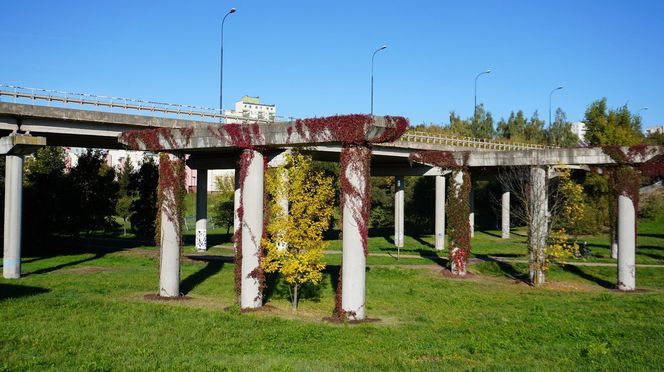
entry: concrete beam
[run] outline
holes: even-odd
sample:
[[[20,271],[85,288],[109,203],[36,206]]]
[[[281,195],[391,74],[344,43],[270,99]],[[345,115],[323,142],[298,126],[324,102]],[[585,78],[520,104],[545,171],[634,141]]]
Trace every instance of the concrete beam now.
[[[356,141],[383,142],[390,141],[401,135],[406,128],[398,125],[407,124],[406,118],[396,118],[349,115],[317,119],[306,119],[295,122],[287,122],[243,124],[210,125],[206,127],[196,126],[183,131],[183,128],[173,129],[162,128],[148,132],[125,132],[119,138],[119,142],[124,144],[135,150],[152,150],[198,152],[217,150],[225,148],[249,148],[257,146],[304,146],[325,143],[342,143],[345,139],[334,129],[340,126],[346,126],[357,135],[351,140]],[[145,135],[151,139],[145,141]]]
[[[549,165],[553,166],[562,164],[569,165],[592,165],[615,164],[611,157],[604,153],[602,148],[561,148],[559,149],[545,149],[513,151],[476,151],[468,153],[468,160],[466,165],[470,167],[524,166],[529,166],[533,165],[544,166]],[[657,155],[664,154],[664,150],[659,146],[647,146],[644,150],[644,155],[634,154],[633,163],[639,163],[647,161]],[[464,164],[465,151],[451,152],[457,164]],[[629,152],[628,146],[621,149],[625,153]],[[413,153],[416,162],[417,160],[417,153]]]
[[[40,148],[46,146],[46,138],[28,135],[11,135],[0,138],[0,155],[28,155]]]

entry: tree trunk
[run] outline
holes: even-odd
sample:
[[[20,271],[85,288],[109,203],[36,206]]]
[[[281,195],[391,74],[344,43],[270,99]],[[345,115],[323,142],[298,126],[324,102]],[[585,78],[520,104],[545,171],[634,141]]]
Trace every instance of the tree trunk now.
[[[292,310],[293,312],[297,312],[298,298],[298,285],[293,285],[292,288],[291,295],[292,293]]]

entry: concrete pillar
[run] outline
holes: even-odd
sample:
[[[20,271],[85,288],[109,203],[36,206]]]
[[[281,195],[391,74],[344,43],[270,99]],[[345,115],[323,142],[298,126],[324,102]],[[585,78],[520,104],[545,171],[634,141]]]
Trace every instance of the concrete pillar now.
[[[21,155],[6,155],[5,183],[5,200],[4,223],[4,245],[3,268],[3,277],[9,279],[15,279],[20,278],[21,272],[21,236],[22,202],[23,158]]]
[[[242,155],[243,159],[242,163],[247,164],[246,175],[241,186],[241,198],[243,211],[242,220],[242,251],[241,274],[241,286],[240,305],[242,309],[262,307],[262,294],[259,287],[260,281],[251,275],[259,266],[259,250],[263,233],[264,183],[264,159],[262,154],[256,150],[244,149]]]
[[[548,222],[547,218],[548,212],[548,203],[546,185],[546,170],[541,167],[532,167],[530,174],[530,201],[531,205],[530,228],[530,242],[531,246],[530,253],[530,277],[531,283],[538,285],[543,284],[545,279],[542,266],[545,261],[545,251],[548,227]]]
[[[342,164],[347,164],[341,170],[347,182],[342,182],[341,197],[343,201],[343,237],[342,242],[343,246],[342,289],[342,310],[349,319],[361,320],[365,318],[365,304],[366,258],[363,245],[367,242],[367,227],[368,221],[363,221],[365,209],[369,201],[366,197],[365,192],[370,186],[369,172],[371,150],[364,147],[344,147],[341,154]]]
[[[404,176],[395,176],[395,197],[394,204],[395,212],[394,217],[395,229],[394,236],[395,246],[398,248],[403,248],[404,244],[404,203],[405,205],[404,196]]]
[[[208,169],[197,169],[197,183],[196,206],[196,238],[195,243],[197,251],[201,252],[207,250],[207,191]]]
[[[435,250],[444,250],[445,246],[445,205],[446,195],[445,176],[435,176],[435,227],[434,231],[435,235]]]
[[[469,199],[469,215],[470,237],[474,237],[474,231],[475,211],[475,193],[473,188],[472,187],[472,182],[471,180]]]
[[[163,193],[163,200],[161,205],[160,222],[160,284],[159,295],[163,297],[178,297],[180,294],[179,286],[180,282],[180,252],[181,232],[178,225],[179,221],[176,221],[177,211],[170,209],[177,204],[175,200],[176,196],[174,192],[175,184],[174,187],[159,191]],[[167,167],[173,167],[173,160],[161,158],[160,162],[171,162]],[[164,169],[164,165],[160,164],[160,170]],[[160,177],[165,176],[160,173]]]
[[[502,194],[501,201],[502,210],[501,217],[501,228],[502,232],[501,237],[504,239],[510,239],[510,192],[505,190]]]
[[[635,255],[636,229],[635,231],[635,207],[633,201],[628,197],[624,195],[620,195],[618,199],[618,281],[617,285],[619,290],[626,291],[631,291],[636,289],[635,278],[636,274]]]

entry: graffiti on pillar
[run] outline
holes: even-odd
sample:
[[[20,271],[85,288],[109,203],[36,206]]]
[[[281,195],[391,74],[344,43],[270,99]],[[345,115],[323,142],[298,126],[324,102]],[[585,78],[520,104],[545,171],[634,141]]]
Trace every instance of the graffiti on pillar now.
[[[206,250],[207,248],[207,231],[203,230],[197,230],[196,233],[196,240],[195,245],[198,250]]]

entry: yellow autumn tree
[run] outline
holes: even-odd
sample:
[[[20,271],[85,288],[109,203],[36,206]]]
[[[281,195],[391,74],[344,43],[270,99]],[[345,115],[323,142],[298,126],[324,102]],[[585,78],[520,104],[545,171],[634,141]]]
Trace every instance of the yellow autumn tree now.
[[[267,238],[261,242],[267,251],[260,264],[266,273],[279,272],[289,287],[293,311],[297,311],[298,297],[298,289],[305,284],[318,284],[322,279],[322,270],[326,267],[322,261],[323,252],[326,245],[323,239],[323,234],[328,228],[333,211],[334,191],[332,178],[313,168],[310,158],[297,153],[287,154],[285,164],[272,170],[266,177],[266,189],[270,197],[270,221],[267,227]]]
[[[547,262],[545,268],[548,268],[549,261],[555,261],[563,264],[566,259],[579,254],[579,246],[576,239],[571,240],[567,233],[566,227],[572,229],[582,220],[585,210],[583,200],[583,187],[572,180],[570,169],[565,167],[560,167],[557,170],[560,177],[558,189],[558,194],[562,203],[558,220],[558,228],[553,230],[551,235],[552,241],[548,248]]]

